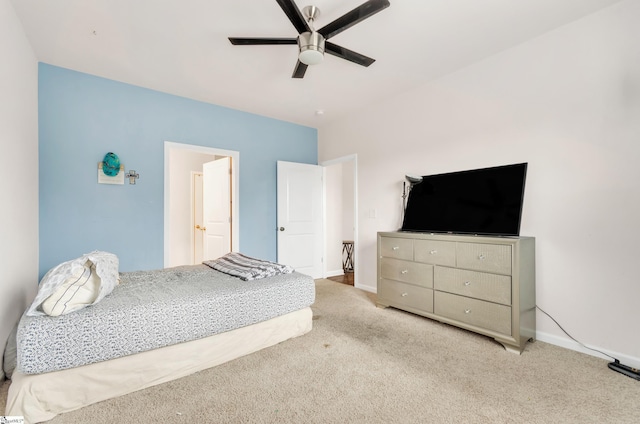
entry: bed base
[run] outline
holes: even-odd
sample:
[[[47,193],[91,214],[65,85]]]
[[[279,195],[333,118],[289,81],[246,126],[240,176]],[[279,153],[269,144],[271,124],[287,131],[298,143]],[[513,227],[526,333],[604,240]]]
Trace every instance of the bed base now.
[[[130,393],[189,375],[307,333],[312,329],[312,312],[310,307],[249,326],[205,338],[80,367],[42,374],[26,375],[19,372],[14,372],[8,394],[6,416],[24,416],[26,424],[48,421],[59,414],[72,411],[88,405]]]

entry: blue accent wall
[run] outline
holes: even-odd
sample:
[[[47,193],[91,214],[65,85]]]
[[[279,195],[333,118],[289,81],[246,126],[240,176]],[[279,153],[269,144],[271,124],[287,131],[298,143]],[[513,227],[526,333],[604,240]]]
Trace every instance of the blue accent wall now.
[[[53,266],[93,250],[103,250],[115,253],[120,258],[120,271],[126,271],[162,268],[164,256],[164,142],[168,141],[236,151],[240,152],[239,196],[240,204],[240,246],[243,253],[270,260],[276,260],[276,164],[278,160],[317,164],[317,129],[260,116],[114,81],[46,64],[39,63],[39,185],[40,277]],[[97,165],[109,150],[117,154],[127,170],[134,169],[141,175],[136,185],[110,185],[97,183]]]

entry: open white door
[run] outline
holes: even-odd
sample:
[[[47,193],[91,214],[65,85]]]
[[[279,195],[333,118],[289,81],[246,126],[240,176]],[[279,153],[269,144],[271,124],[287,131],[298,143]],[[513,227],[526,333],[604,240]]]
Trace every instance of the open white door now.
[[[278,227],[277,248],[278,262],[294,267],[297,271],[318,278],[322,277],[323,244],[322,223],[322,215],[323,211],[322,202],[322,167],[315,165],[277,161],[277,223]]]
[[[231,251],[231,200],[231,157],[227,157],[203,164],[203,203],[204,239],[203,260],[215,259]]]
[[[203,261],[204,235],[204,229],[206,226],[203,220],[203,175],[204,174],[192,171],[192,219],[193,223],[192,236],[193,240],[192,253],[192,264],[201,264]]]

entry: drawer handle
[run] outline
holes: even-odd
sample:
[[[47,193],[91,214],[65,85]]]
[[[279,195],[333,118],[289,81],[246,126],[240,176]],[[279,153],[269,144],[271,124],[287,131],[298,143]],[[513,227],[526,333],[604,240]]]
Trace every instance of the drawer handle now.
[[[437,250],[432,250],[431,249],[430,254],[433,255],[437,254]]]
[[[409,294],[405,292],[404,292],[400,295],[403,297],[405,297]]]
[[[399,246],[394,246],[393,245],[392,250],[395,251],[399,250]]]
[[[464,281],[464,286],[470,286],[471,284],[471,282],[470,281],[466,281],[465,283]]]
[[[402,274],[407,274],[408,272],[408,270],[404,269],[406,270],[402,270],[401,273]]]
[[[471,312],[471,310],[470,309],[466,309],[464,310],[465,314],[470,314]]]
[[[479,260],[485,260],[486,258],[487,257],[483,254],[480,254],[478,257]]]

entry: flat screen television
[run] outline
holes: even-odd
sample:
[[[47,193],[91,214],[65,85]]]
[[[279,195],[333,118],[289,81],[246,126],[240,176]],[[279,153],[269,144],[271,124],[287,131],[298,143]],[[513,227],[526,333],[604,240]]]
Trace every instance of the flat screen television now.
[[[401,230],[413,232],[451,233],[509,236],[519,236],[523,203],[527,163],[423,176],[421,182],[413,186],[409,194]]]

